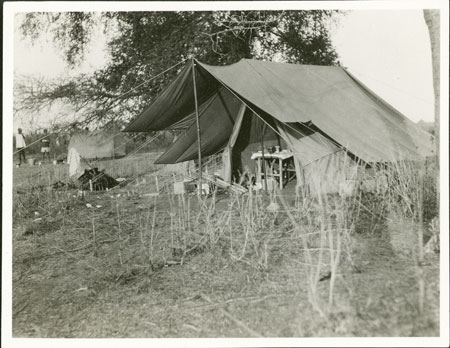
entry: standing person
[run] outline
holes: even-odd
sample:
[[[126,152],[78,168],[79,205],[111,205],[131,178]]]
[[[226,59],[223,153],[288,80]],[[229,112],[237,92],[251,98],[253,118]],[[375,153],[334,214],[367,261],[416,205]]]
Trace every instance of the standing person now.
[[[22,161],[22,156],[24,162],[26,161],[25,150],[26,145],[24,136],[21,128],[18,128],[18,133],[16,136],[16,150],[18,150],[19,158],[19,165],[21,165]]]
[[[46,153],[50,164],[50,141],[48,136],[47,135],[47,129],[44,129],[44,136],[47,136],[41,140],[41,147],[42,159],[44,163]]]

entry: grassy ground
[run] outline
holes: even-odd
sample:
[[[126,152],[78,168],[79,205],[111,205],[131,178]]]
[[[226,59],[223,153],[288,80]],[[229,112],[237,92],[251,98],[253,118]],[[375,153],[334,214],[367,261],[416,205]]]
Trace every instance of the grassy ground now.
[[[152,180],[143,174],[158,169],[151,165],[151,156],[103,164],[114,176],[141,173],[141,178],[118,190],[88,194],[84,197],[77,197],[77,190],[52,190],[45,186],[57,180],[66,180],[64,166],[16,167],[14,174],[13,269],[13,337],[282,337],[381,336],[439,336],[439,272],[438,255],[428,255],[422,268],[425,276],[425,308],[419,313],[419,296],[416,267],[410,255],[394,252],[388,231],[374,234],[351,234],[342,251],[333,286],[326,276],[331,267],[329,262],[319,261],[318,239],[307,239],[314,267],[307,265],[302,237],[284,212],[270,213],[265,209],[270,201],[269,197],[236,198],[222,192],[200,203],[195,195],[184,199],[166,193],[157,197],[144,194],[155,191]],[[311,293],[310,277],[319,262],[323,264],[319,272],[325,279],[315,283],[315,292]],[[285,192],[286,204],[293,208],[295,203],[288,186]],[[328,306],[330,288],[333,295],[332,305]]]

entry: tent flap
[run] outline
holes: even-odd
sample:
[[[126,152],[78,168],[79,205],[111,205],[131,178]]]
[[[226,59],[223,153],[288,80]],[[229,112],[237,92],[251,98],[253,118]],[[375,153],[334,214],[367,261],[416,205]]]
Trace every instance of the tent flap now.
[[[238,137],[242,123],[246,108],[245,104],[242,104],[237,116],[236,121],[233,127],[231,135],[222,155],[223,169],[223,180],[230,183],[232,179],[232,151]]]
[[[220,88],[209,104],[199,112],[200,122],[201,150],[203,156],[215,154],[227,144],[229,136],[232,131],[241,103],[238,99],[234,98],[233,95],[224,88]],[[179,162],[196,159],[198,155],[197,130],[195,121],[191,125],[164,154],[157,159],[155,163],[160,164],[166,164]]]
[[[124,132],[147,132],[167,129],[171,126],[181,121],[187,116],[195,111],[194,96],[194,91],[192,75],[192,65],[192,61],[184,67],[178,75],[152,104],[146,109],[124,129]],[[199,106],[206,101],[216,92],[220,85],[212,76],[203,74],[196,68],[197,91]]]

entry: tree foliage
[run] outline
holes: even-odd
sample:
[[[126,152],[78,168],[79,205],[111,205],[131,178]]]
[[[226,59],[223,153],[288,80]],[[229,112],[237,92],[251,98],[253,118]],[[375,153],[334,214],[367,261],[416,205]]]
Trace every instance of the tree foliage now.
[[[205,63],[217,65],[231,64],[243,58],[252,58],[270,60],[276,58],[283,61],[307,64],[334,65],[338,63],[337,55],[331,43],[327,26],[337,11],[249,11],[173,12],[105,12],[100,14],[87,12],[41,13],[27,13],[21,26],[22,34],[36,40],[41,32],[51,32],[54,41],[68,65],[75,68],[83,59],[91,39],[94,27],[101,25],[108,38],[107,45],[109,60],[105,67],[90,75],[84,75],[63,81],[40,82],[38,89],[31,84],[17,84],[22,108],[36,108],[61,100],[73,105],[76,110],[84,112],[84,122],[106,123],[112,120],[126,120],[138,114],[173,78],[181,66],[171,70],[150,81],[152,77],[172,66],[192,56]]]

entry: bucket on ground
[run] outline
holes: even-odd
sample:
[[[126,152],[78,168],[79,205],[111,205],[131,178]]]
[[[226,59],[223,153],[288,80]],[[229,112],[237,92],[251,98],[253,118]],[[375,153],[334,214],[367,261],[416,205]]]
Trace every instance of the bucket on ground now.
[[[30,166],[34,166],[35,164],[35,160],[37,159],[33,158],[29,158],[27,161]]]

